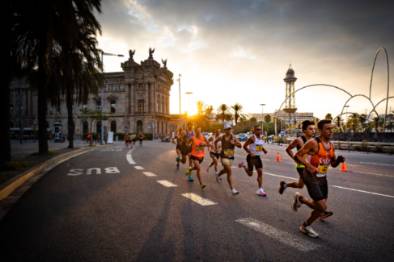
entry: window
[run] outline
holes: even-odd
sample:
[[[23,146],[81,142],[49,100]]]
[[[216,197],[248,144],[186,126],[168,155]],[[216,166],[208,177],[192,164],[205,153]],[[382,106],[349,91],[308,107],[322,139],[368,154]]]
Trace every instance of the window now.
[[[144,99],[139,99],[137,105],[137,112],[139,113],[143,113],[144,111]]]
[[[112,113],[116,113],[116,100],[112,99],[114,100],[110,100],[110,112]]]
[[[112,132],[116,133],[117,129],[116,121],[114,120],[112,121],[111,122],[111,127],[110,127]]]

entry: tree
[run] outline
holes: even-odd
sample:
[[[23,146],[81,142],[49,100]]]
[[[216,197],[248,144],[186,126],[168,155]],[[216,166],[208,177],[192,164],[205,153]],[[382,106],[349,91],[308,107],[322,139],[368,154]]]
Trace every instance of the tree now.
[[[93,13],[95,10],[100,12],[100,0],[82,0],[78,1],[63,1],[63,8],[62,19],[66,25],[62,31],[65,32],[59,36],[59,44],[62,49],[60,56],[60,62],[59,66],[62,73],[63,92],[65,95],[67,108],[68,122],[68,134],[69,148],[73,148],[73,144],[75,128],[75,124],[73,118],[73,107],[74,103],[86,102],[88,95],[91,91],[97,90],[100,83],[100,79],[98,71],[98,67],[102,67],[102,62],[100,59],[100,52],[97,48],[97,41],[96,36],[97,32],[101,33],[100,26]]]
[[[237,125],[240,115],[240,111],[242,110],[242,105],[241,105],[238,103],[237,103],[231,107],[233,109],[234,113],[235,126],[236,125]]]
[[[272,121],[271,117],[272,116],[268,114],[264,116],[264,122],[266,123],[270,123]]]
[[[203,110],[204,106],[202,101],[197,101],[197,114],[199,115],[203,115],[204,109]]]
[[[30,83],[32,87],[37,89],[38,99],[38,124],[39,154],[46,154],[48,151],[48,146],[47,123],[46,119],[47,111],[47,104],[49,96],[50,79],[53,79],[53,75],[56,74],[55,67],[51,64],[52,58],[58,56],[60,49],[56,38],[64,32],[61,32],[62,22],[60,16],[62,12],[62,5],[60,1],[29,1],[17,0],[13,2],[13,13],[12,28],[15,39],[15,48],[16,52],[14,58],[17,64],[22,65],[29,76]],[[57,86],[51,85],[52,88]]]
[[[346,127],[350,129],[354,132],[357,132],[360,128],[360,124],[359,115],[357,113],[353,113],[348,119],[346,123]]]
[[[228,113],[228,106],[225,104],[221,104],[219,107],[218,112],[219,112],[218,116],[219,114],[218,118],[224,122],[226,118],[226,116]]]
[[[329,113],[327,113],[325,117],[326,120],[333,120],[333,118],[331,114]]]

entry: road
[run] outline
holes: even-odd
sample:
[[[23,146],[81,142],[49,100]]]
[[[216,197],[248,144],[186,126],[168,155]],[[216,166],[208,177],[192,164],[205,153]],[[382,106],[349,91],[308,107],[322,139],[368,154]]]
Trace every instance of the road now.
[[[61,164],[48,173],[29,190],[0,222],[0,261],[321,261],[394,261],[394,156],[387,155],[340,151],[347,159],[349,171],[345,173],[333,169],[329,170],[329,208],[335,214],[324,222],[316,222],[313,227],[321,236],[317,239],[309,238],[298,231],[298,227],[311,211],[304,205],[296,213],[290,208],[295,190],[288,188],[282,196],[277,193],[280,180],[292,181],[298,177],[293,163],[284,153],[284,147],[273,145],[266,146],[269,152],[264,158],[264,186],[269,197],[264,198],[254,195],[257,188],[256,176],[249,178],[239,168],[233,167],[235,185],[241,194],[232,196],[225,179],[218,184],[212,171],[208,174],[204,171],[203,178],[208,187],[202,192],[197,181],[189,183],[184,175],[185,165],[178,172],[175,167],[174,144],[148,141],[141,146],[137,145],[131,151],[120,144],[106,146]],[[234,165],[245,158],[245,153],[238,149]],[[275,161],[276,151],[284,158],[279,162]],[[204,170],[209,163],[207,158],[203,163]]]

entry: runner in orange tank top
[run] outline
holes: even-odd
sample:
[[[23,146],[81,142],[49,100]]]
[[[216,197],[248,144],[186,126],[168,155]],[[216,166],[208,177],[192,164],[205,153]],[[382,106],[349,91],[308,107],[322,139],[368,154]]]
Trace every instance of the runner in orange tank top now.
[[[196,135],[192,137],[191,142],[191,152],[190,156],[191,164],[192,164],[191,169],[188,170],[187,174],[189,177],[189,181],[193,181],[191,176],[192,170],[196,170],[197,177],[199,181],[202,190],[203,189],[207,186],[203,184],[201,176],[201,168],[200,164],[201,164],[204,158],[205,154],[205,148],[208,144],[205,137],[203,136],[201,132],[201,128],[197,128],[195,134]]]
[[[339,156],[336,158],[333,145],[330,141],[332,134],[332,128],[334,127],[330,120],[321,120],[318,124],[318,128],[320,132],[320,136],[314,139],[310,139],[296,154],[296,157],[299,162],[305,166],[304,172],[302,178],[312,200],[310,200],[303,196],[298,192],[296,192],[294,200],[293,208],[296,212],[302,203],[308,206],[313,209],[313,210],[309,218],[299,227],[300,231],[309,236],[315,238],[319,235],[311,228],[311,224],[320,217],[328,217],[334,213],[327,211],[327,206],[328,186],[326,176],[329,166],[336,167],[345,160],[343,156]],[[305,158],[306,154],[311,156],[309,163]]]

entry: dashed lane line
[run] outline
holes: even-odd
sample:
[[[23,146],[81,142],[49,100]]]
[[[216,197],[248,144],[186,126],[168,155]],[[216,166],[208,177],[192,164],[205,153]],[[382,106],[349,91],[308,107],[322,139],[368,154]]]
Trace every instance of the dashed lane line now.
[[[171,182],[167,180],[157,180],[158,183],[166,187],[177,187],[177,185],[172,183],[173,182]]]
[[[140,166],[134,166],[135,169],[140,170],[144,170],[144,167]]]
[[[304,239],[295,236],[289,233],[276,228],[270,225],[257,220],[252,218],[242,218],[234,221],[265,235],[282,243],[286,245],[297,249],[302,252],[306,252],[311,251],[319,247],[320,246]]]
[[[267,175],[277,177],[282,178],[294,180],[299,180],[293,177],[286,176],[274,174],[269,172],[263,172]]]
[[[127,154],[126,153],[126,158],[128,162],[130,165],[134,165],[136,164],[132,157],[132,153],[134,149],[134,148],[130,150],[129,150]]]
[[[206,206],[217,205],[217,203],[193,193],[183,193],[182,196],[193,201],[194,202],[202,206]]]
[[[157,177],[157,175],[151,172],[143,172],[144,175],[148,177]]]
[[[394,196],[390,195],[384,194],[373,192],[357,189],[345,187],[334,185],[331,186],[335,188],[342,189],[352,191],[363,193],[374,195],[382,196],[383,197],[394,198]]]

